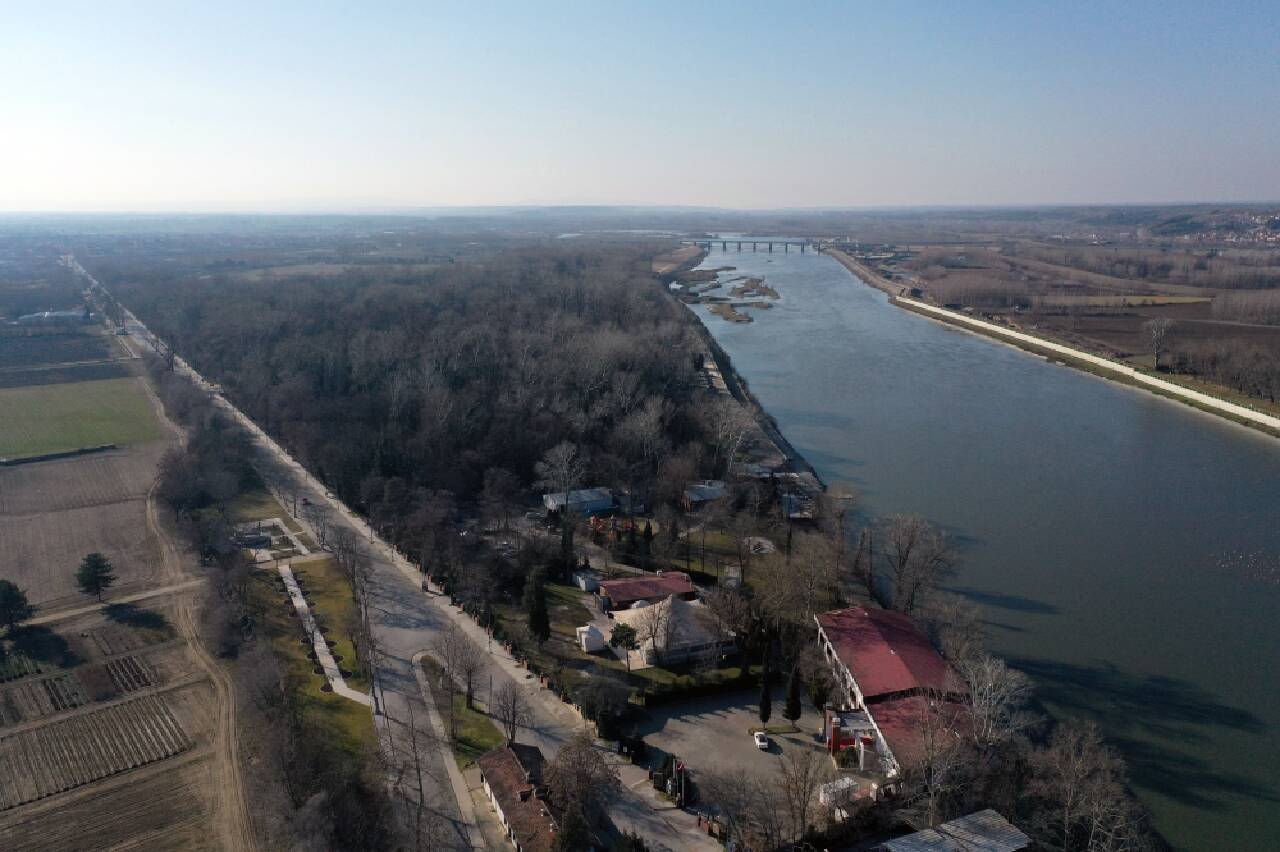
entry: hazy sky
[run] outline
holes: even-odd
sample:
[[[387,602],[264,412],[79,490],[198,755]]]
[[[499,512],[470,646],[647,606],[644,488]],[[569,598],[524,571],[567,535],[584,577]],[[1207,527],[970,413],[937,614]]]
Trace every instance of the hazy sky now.
[[[378,206],[562,203],[698,204],[743,207],[1280,199],[1280,3],[1081,2],[799,3],[423,3],[61,3],[0,1],[0,210],[343,209]]]

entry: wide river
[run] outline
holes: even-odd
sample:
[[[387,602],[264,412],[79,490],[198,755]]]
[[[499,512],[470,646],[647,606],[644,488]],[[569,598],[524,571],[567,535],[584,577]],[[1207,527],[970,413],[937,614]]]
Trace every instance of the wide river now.
[[[1031,675],[1053,715],[1095,718],[1127,759],[1135,787],[1167,839],[1179,849],[1276,850],[1280,843],[1280,442],[1173,402],[1081,373],[899,309],[825,255],[737,252],[731,243],[727,253],[716,246],[701,268],[736,266],[735,275],[763,276],[782,296],[771,310],[749,310],[755,322],[735,325],[694,307],[785,435],[826,480],[853,483],[869,516],[900,512],[920,514],[947,529],[962,548],[963,562],[950,587],[984,607],[994,650]]]

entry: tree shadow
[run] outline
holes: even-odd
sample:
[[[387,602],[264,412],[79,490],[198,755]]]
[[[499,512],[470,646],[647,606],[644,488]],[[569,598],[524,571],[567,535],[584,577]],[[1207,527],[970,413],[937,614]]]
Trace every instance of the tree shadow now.
[[[1215,727],[1263,737],[1269,726],[1251,712],[1222,703],[1215,695],[1187,681],[1166,677],[1127,673],[1108,663],[1091,666],[1024,658],[1011,658],[1007,662],[1036,680],[1038,698],[1072,716],[1096,720],[1112,744],[1126,757],[1133,786],[1153,791],[1185,805],[1214,810],[1226,808],[1223,797],[1234,796],[1269,802],[1278,801],[1276,788],[1214,766],[1181,745],[1209,739]]]
[[[1135,787],[1156,792],[1186,806],[1215,811],[1221,811],[1227,806],[1222,797],[1233,796],[1271,803],[1280,802],[1276,787],[1260,784],[1254,779],[1215,769],[1202,759],[1187,753],[1161,747],[1151,742],[1122,737],[1108,739],[1125,757],[1131,782]]]
[[[1042,615],[1052,615],[1059,613],[1059,608],[1054,605],[1021,596],[984,591],[970,587],[948,587],[947,590],[974,602],[982,605],[1019,612]]]
[[[142,608],[130,603],[114,603],[107,606],[104,611],[107,617],[114,622],[133,628],[166,631],[171,630],[171,625],[164,615],[156,611]]]
[[[1089,666],[1042,659],[1010,658],[1008,663],[1036,680],[1040,696],[1047,702],[1079,715],[1096,717],[1108,730],[1124,730],[1139,726],[1144,730],[1169,738],[1184,738],[1188,731],[1176,726],[1190,725],[1226,728],[1257,735],[1266,732],[1267,724],[1250,712],[1224,704],[1211,693],[1187,681],[1168,677],[1126,673],[1108,662]]]
[[[12,645],[12,651],[36,661],[62,667],[71,667],[83,661],[72,649],[64,637],[44,625],[29,625],[12,632],[9,637]]]

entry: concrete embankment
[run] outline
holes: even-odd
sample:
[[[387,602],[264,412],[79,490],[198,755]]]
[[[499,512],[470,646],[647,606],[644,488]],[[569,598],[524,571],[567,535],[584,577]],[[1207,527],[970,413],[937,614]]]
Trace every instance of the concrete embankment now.
[[[887,293],[891,303],[924,316],[977,333],[1036,354],[1060,360],[1067,365],[1175,400],[1199,409],[1254,428],[1275,437],[1280,437],[1280,418],[1211,395],[1143,371],[1130,365],[1081,350],[1041,337],[902,295],[905,288],[895,285],[843,252],[828,252],[858,279]]]

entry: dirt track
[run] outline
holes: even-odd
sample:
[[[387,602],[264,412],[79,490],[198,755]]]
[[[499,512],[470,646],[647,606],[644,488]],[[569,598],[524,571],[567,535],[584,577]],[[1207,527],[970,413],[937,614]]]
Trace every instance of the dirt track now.
[[[214,686],[216,721],[212,745],[214,766],[213,817],[215,831],[222,837],[222,848],[229,850],[251,850],[256,849],[238,763],[239,748],[236,704],[231,677],[206,651],[198,635],[198,617],[192,595],[181,595],[174,606],[175,627],[186,641],[197,665],[207,673]],[[147,494],[146,523],[160,545],[162,573],[168,583],[175,584],[196,578],[184,570],[179,554],[161,520],[156,495],[159,483],[158,478]],[[147,382],[146,391],[158,419],[180,444],[185,444],[186,435],[166,417],[162,404]]]

